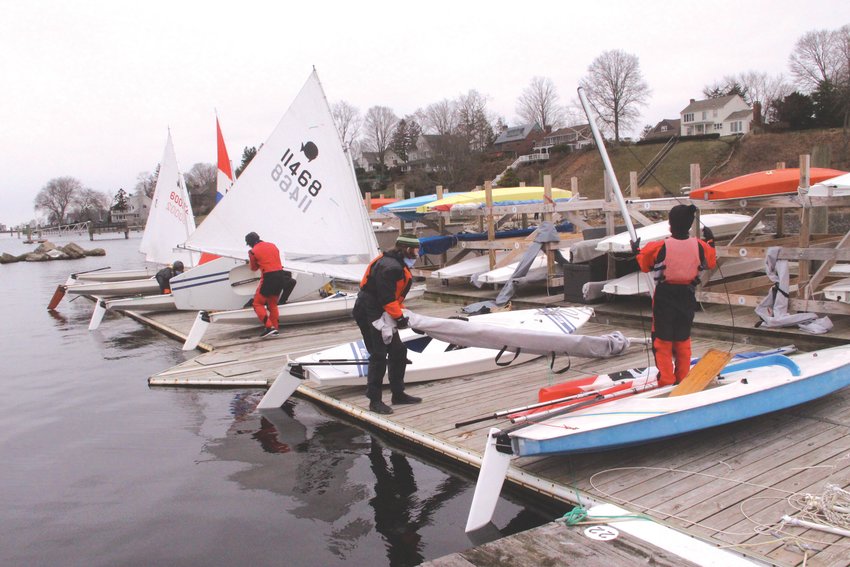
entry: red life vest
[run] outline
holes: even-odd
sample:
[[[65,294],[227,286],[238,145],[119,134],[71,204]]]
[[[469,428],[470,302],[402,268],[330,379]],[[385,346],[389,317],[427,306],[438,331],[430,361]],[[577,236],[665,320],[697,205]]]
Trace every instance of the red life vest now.
[[[693,237],[686,240],[680,240],[670,237],[664,240],[664,259],[656,267],[656,281],[677,285],[687,285],[695,283],[703,264],[700,252],[699,240]]]

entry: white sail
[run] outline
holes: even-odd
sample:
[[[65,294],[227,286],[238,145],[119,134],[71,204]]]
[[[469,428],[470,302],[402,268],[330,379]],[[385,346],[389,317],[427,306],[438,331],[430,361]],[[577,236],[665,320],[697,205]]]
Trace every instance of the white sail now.
[[[235,258],[248,258],[244,237],[248,232],[257,232],[262,239],[276,244],[287,255],[286,267],[336,277],[359,280],[367,264],[379,251],[355,177],[352,164],[340,141],[328,104],[317,75],[314,71],[271,135],[236,182],[239,189],[228,193],[186,242],[188,248]]]
[[[176,250],[178,245],[183,245],[187,239],[195,230],[195,223],[187,189],[177,161],[170,130],[160,166],[149,215],[140,244],[140,251],[144,254],[147,261],[162,264],[170,264],[177,260],[182,261],[186,267],[194,266],[197,262],[198,254],[187,250]]]

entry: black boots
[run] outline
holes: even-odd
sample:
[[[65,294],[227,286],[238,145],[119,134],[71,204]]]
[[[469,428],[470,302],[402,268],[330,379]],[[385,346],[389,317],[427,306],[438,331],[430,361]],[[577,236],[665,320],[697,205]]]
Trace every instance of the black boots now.
[[[371,401],[369,405],[370,411],[380,414],[392,414],[393,412],[392,408],[383,403],[383,402],[379,400],[377,401]]]
[[[395,404],[417,404],[421,402],[422,398],[409,395],[405,393],[399,394],[392,394],[392,402],[395,406]]]

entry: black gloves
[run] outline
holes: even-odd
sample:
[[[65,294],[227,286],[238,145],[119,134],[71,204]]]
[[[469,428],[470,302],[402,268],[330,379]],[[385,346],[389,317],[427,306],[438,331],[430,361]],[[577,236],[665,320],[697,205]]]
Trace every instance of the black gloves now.
[[[408,317],[404,316],[397,318],[396,320],[397,328],[400,329],[405,329],[409,327],[409,321]]]
[[[711,246],[715,246],[713,233],[708,226],[704,226],[702,232],[703,240],[710,244]]]
[[[640,249],[640,237],[636,237],[638,238],[634,241],[630,242],[632,252],[636,255],[639,253]]]

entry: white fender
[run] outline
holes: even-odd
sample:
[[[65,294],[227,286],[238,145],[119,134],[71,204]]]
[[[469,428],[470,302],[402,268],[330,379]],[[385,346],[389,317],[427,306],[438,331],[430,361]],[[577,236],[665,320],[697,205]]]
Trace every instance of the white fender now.
[[[182,348],[183,351],[187,351],[195,349],[198,345],[203,337],[210,323],[209,314],[205,311],[199,311]]]
[[[497,428],[491,428],[488,434],[487,442],[466,525],[465,532],[471,532],[482,528],[489,524],[493,516],[510,463],[511,455],[498,451],[496,447],[496,439],[501,430]]]
[[[91,331],[96,330],[100,325],[106,312],[106,303],[104,299],[98,298],[95,303],[95,306],[91,318],[88,329]]]
[[[281,408],[286,401],[295,391],[302,382],[302,380],[291,375],[287,369],[289,365],[285,365],[283,369],[272,384],[256,408],[262,410],[277,409]]]

